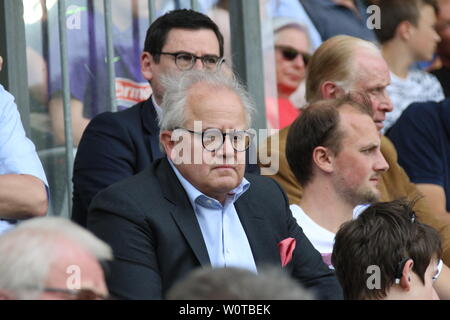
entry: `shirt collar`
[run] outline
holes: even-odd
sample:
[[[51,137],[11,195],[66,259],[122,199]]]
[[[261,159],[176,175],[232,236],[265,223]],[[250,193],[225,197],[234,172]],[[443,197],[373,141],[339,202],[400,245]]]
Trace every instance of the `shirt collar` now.
[[[197,203],[205,207],[210,207],[217,208],[219,204],[220,208],[222,206],[219,201],[204,194],[196,188],[186,179],[182,175],[170,159],[168,161],[175,173],[178,179],[187,193],[189,199],[194,209]],[[247,191],[250,186],[250,183],[244,176],[241,183],[235,188],[229,192],[227,198],[227,202],[236,202],[239,197]]]

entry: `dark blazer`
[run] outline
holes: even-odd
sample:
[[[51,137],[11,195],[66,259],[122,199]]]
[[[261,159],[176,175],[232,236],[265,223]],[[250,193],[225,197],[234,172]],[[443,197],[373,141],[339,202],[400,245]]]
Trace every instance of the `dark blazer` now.
[[[109,289],[115,297],[131,299],[161,299],[175,282],[197,267],[210,265],[209,257],[196,216],[186,193],[169,164],[164,157],[139,174],[117,183],[100,192],[93,200],[88,214],[88,228],[112,247],[115,259],[111,264],[110,275],[107,280]],[[252,185],[235,203],[236,210],[248,238],[257,268],[266,265],[282,266],[277,244],[282,240],[293,236],[296,240],[296,246],[292,261],[284,268],[304,286],[313,290],[320,299],[342,299],[342,291],[334,275],[323,262],[320,254],[313,247],[291,214],[285,194],[276,182],[271,179],[247,173],[246,177]]]
[[[140,172],[153,162],[164,156],[159,147],[159,129],[156,112],[151,98],[146,101],[137,104],[129,109],[115,113],[107,112],[98,115],[92,119],[84,132],[78,148],[74,164],[73,179],[73,198],[72,219],[81,225],[86,227],[87,211],[92,199],[97,193],[110,185]],[[259,167],[255,164],[246,166],[246,172],[259,173]]]
[[[156,111],[150,98],[126,110],[114,113],[106,112],[98,115],[92,119],[84,132],[78,148],[74,163],[73,180],[73,198],[72,219],[85,227],[88,208],[93,197],[101,190],[116,182],[136,174],[144,169],[155,160],[161,158],[163,154],[159,148],[159,130]]]

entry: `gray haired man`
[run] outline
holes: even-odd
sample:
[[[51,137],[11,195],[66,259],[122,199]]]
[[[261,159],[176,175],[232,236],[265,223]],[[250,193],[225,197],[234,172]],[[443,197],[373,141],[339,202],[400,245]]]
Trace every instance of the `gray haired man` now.
[[[188,71],[175,78],[166,78],[164,82],[163,112],[160,122],[160,141],[166,157],[155,162],[142,173],[115,184],[103,191],[94,199],[89,211],[88,226],[94,233],[112,246],[116,259],[111,265],[110,290],[115,296],[132,299],[162,299],[172,285],[198,266],[226,267],[238,267],[257,272],[262,265],[274,265],[285,270],[322,299],[342,299],[342,292],[336,279],[323,262],[320,255],[312,246],[292,216],[284,193],[277,183],[270,179],[250,174],[245,174],[245,152],[251,142],[250,127],[252,106],[245,90],[232,78],[213,72]]]

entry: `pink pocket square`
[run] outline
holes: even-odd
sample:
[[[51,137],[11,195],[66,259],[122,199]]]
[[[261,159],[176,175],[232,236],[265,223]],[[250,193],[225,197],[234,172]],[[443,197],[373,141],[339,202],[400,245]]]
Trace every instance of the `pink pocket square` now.
[[[279,252],[280,254],[282,267],[285,267],[292,259],[293,252],[295,248],[296,244],[296,239],[291,237],[289,237],[279,242],[278,245]]]

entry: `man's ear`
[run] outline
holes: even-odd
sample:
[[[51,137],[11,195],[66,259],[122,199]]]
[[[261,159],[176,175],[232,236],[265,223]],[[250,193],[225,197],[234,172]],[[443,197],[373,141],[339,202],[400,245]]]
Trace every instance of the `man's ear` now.
[[[395,36],[405,41],[408,41],[413,33],[414,31],[414,26],[408,21],[402,21],[397,27],[395,34]]]
[[[153,73],[152,71],[152,67],[155,63],[152,55],[148,52],[143,52],[141,55],[140,62],[141,60],[141,71],[143,76],[146,80],[151,81]]]
[[[335,82],[331,81],[325,81],[321,86],[320,88],[321,92],[321,96],[325,99],[335,99],[341,96],[345,93]]]
[[[176,141],[172,141],[172,135],[173,131],[167,130],[165,130],[160,133],[160,142],[163,147],[165,152],[169,159],[173,160],[172,157],[172,151],[175,145]]]
[[[327,148],[322,146],[317,146],[313,151],[312,155],[314,164],[321,170],[325,172],[329,173],[333,172],[333,159],[334,157],[330,149]]]
[[[404,266],[402,270],[402,275],[400,281],[400,286],[401,286],[403,290],[407,291],[411,290],[412,282],[412,275],[413,271],[412,270],[414,263],[412,259],[408,259],[404,265]]]

